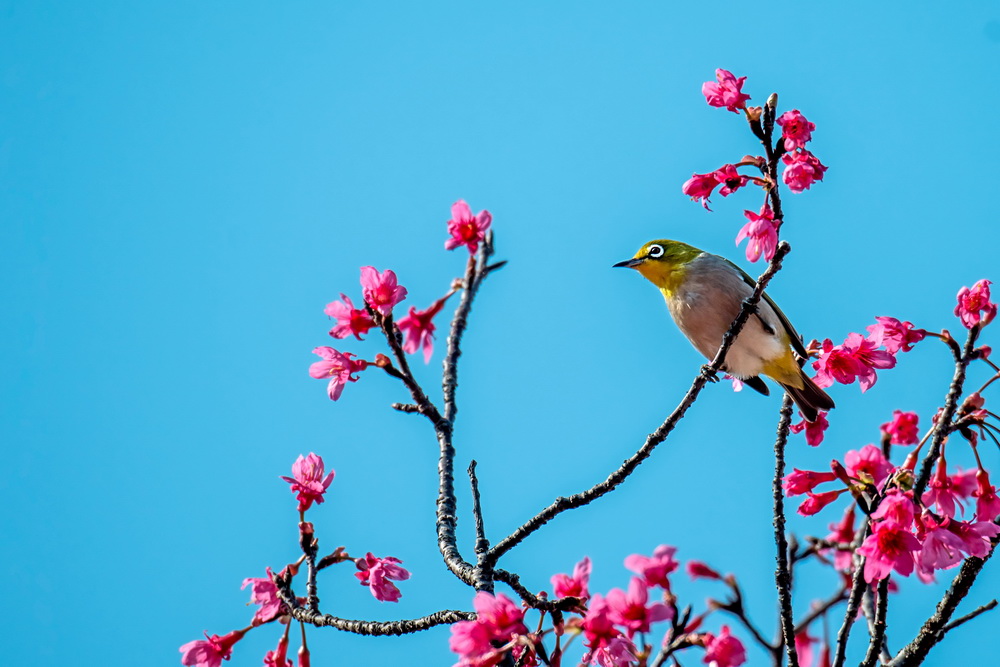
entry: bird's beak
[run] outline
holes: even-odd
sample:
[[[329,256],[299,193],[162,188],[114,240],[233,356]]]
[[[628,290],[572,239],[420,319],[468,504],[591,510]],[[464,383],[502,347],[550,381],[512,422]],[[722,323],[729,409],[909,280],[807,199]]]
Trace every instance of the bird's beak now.
[[[613,268],[623,267],[626,268],[634,268],[643,263],[646,260],[643,258],[634,258],[627,260],[614,264]]]

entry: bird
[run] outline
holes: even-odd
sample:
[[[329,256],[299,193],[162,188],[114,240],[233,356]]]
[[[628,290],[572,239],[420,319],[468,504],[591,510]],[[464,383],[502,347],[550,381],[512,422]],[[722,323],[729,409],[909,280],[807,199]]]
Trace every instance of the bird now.
[[[718,353],[724,335],[738,315],[743,300],[750,296],[757,283],[738,266],[721,256],[709,253],[682,242],[660,238],[644,244],[634,256],[612,266],[634,269],[658,288],[663,295],[672,318],[680,330],[700,353],[710,360]],[[815,422],[820,412],[835,408],[834,401],[801,368],[808,356],[801,339],[787,318],[766,292],[727,353],[722,370],[764,395],[770,394],[760,375],[766,376],[778,383],[795,403],[807,421]]]

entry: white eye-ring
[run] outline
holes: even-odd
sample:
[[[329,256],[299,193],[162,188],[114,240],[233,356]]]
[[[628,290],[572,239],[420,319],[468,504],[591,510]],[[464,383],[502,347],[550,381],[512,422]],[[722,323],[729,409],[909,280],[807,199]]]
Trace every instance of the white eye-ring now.
[[[658,244],[654,244],[648,249],[647,256],[651,258],[657,258],[661,257],[664,253],[664,248]]]

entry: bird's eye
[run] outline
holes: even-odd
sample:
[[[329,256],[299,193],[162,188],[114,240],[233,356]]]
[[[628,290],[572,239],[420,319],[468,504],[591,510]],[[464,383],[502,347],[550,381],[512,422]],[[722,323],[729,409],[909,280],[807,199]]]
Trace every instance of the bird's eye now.
[[[648,257],[655,258],[661,257],[664,253],[664,249],[662,246],[654,244],[649,249],[647,253]]]

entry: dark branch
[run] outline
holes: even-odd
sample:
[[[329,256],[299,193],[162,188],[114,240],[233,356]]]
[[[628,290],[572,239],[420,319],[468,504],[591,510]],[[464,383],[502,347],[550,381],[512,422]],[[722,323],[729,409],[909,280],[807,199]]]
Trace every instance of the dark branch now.
[[[869,646],[862,667],[874,667],[880,656],[887,652],[884,648],[885,640],[888,587],[889,579],[887,577],[879,581],[877,592],[877,605],[874,616]]]
[[[993,542],[992,547],[984,558],[970,557],[965,560],[959,572],[954,579],[949,589],[938,603],[935,613],[926,621],[917,635],[911,642],[901,649],[889,664],[889,667],[911,667],[921,664],[931,650],[945,635],[951,619],[959,604],[968,592],[987,561],[995,551],[997,542]]]
[[[712,362],[695,379],[680,403],[660,426],[648,436],[642,447],[619,468],[604,480],[586,491],[567,497],[560,497],[506,537],[492,548],[489,554],[490,561],[495,564],[500,557],[562,512],[584,506],[610,492],[625,480],[652,452],[669,434],[695,400],[709,380],[722,366],[726,356],[736,337],[754,310],[771,278],[780,269],[782,260],[792,248],[785,242],[781,242],[770,264],[757,281],[757,286],[750,297],[745,300],[737,317],[724,336],[721,347]]]
[[[955,370],[942,413],[939,417],[935,427],[931,446],[924,459],[914,487],[914,499],[920,499],[930,478],[933,465],[937,458],[941,447],[949,432],[962,393],[968,365],[972,360],[975,347],[975,342],[979,332],[979,326],[975,325],[969,332],[967,340],[961,355],[956,358]]]
[[[489,549],[489,542],[486,537],[476,470],[477,462],[473,459],[468,468],[471,487],[476,538],[474,550],[477,556],[477,564],[473,571],[474,588],[478,591],[484,591],[492,593],[494,589],[493,582],[494,575],[492,566],[486,560],[486,555]]]
[[[537,596],[527,589],[520,581],[519,576],[506,570],[497,568],[494,572],[495,579],[504,583],[511,587],[517,594],[529,607],[542,611],[568,611],[581,606],[581,601],[574,597],[559,598],[550,601]]]
[[[785,533],[785,517],[783,504],[784,492],[782,485],[785,467],[784,455],[791,419],[793,402],[790,395],[786,393],[782,403],[774,448],[775,460],[775,469],[772,487],[773,505],[773,521],[774,533],[777,550],[776,559],[775,584],[778,592],[780,627],[789,667],[798,667],[798,657],[794,640],[794,627],[791,594],[792,582],[788,559],[788,545]]]

